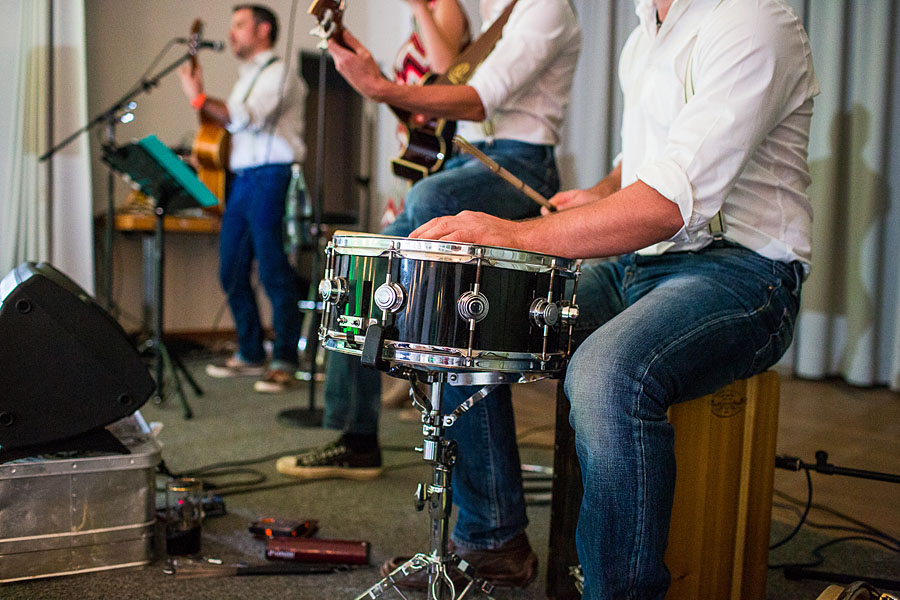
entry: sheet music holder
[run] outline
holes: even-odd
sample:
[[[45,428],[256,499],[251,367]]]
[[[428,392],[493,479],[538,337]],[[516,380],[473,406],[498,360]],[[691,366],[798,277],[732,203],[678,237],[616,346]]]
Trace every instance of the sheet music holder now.
[[[136,142],[118,147],[104,146],[102,159],[118,172],[126,176],[139,187],[142,192],[155,200],[157,207],[162,207],[164,212],[200,206],[207,207],[217,206],[217,199],[186,164],[154,135],[150,135]]]
[[[182,403],[185,418],[191,418],[193,413],[186,400],[176,368],[182,372],[198,396],[202,391],[184,367],[177,355],[168,351],[163,342],[163,312],[164,218],[169,211],[187,208],[217,206],[218,201],[214,194],[197,178],[193,171],[154,135],[150,135],[138,141],[122,146],[107,145],[103,147],[102,158],[112,169],[126,177],[143,193],[154,200],[156,220],[154,251],[156,262],[154,288],[156,297],[155,318],[155,328],[152,343],[155,353],[155,371],[157,386],[157,402],[162,402],[163,379],[166,369],[172,374],[177,393]]]

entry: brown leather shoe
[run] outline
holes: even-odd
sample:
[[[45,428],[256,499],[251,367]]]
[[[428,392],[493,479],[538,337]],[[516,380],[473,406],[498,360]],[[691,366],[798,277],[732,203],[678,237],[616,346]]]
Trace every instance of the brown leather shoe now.
[[[476,576],[495,586],[522,588],[527,586],[536,578],[538,562],[524,532],[496,549],[470,549],[459,547],[450,541],[449,550],[471,565],[476,571]],[[397,586],[409,589],[426,589],[428,580],[427,572],[423,570],[397,581]],[[382,564],[380,573],[385,577],[410,557],[395,557]],[[456,569],[452,569],[451,577],[457,590],[462,589],[468,580]]]

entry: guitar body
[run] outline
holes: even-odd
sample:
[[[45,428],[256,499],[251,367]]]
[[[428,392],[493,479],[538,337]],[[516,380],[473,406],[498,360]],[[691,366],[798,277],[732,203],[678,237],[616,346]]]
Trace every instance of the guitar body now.
[[[457,125],[455,121],[443,119],[433,119],[421,124],[413,124],[413,114],[402,109],[391,107],[407,134],[407,140],[400,156],[392,161],[392,172],[397,176],[415,182],[441,170],[452,151],[453,137],[456,133]],[[423,86],[432,83],[437,77],[430,73],[422,83]]]
[[[415,123],[411,111],[389,106],[408,133],[407,142],[400,157],[392,161],[392,170],[395,175],[415,182],[442,169],[452,150],[452,139],[456,131],[456,122],[443,119],[433,119],[422,124]],[[324,42],[332,38],[346,47],[342,39],[343,27],[342,21],[345,7],[345,0],[314,0],[307,11],[317,19],[318,27],[312,33],[320,37]],[[436,82],[438,76],[432,73],[422,81],[422,85]]]
[[[219,200],[217,213],[224,213],[227,178],[230,150],[230,133],[222,126],[212,121],[201,119],[201,123],[192,146],[192,154],[196,162],[197,176]]]

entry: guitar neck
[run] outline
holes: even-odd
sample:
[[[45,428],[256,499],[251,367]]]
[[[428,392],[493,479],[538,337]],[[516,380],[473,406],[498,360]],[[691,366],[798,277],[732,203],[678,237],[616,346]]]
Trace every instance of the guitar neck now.
[[[412,117],[412,112],[389,104],[387,105],[398,120],[405,124],[409,122]],[[345,42],[343,34],[345,30],[341,27],[337,27],[330,37],[332,39],[344,48],[352,51],[352,48]]]

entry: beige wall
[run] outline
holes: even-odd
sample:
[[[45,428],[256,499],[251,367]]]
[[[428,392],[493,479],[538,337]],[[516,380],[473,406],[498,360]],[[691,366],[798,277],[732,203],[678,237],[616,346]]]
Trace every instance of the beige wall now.
[[[204,38],[226,41],[232,3],[211,0],[86,0],[87,59],[89,114],[94,117],[132,89],[170,38],[187,36],[194,19],[200,18],[205,22]],[[170,332],[234,328],[227,309],[222,320],[216,321],[225,300],[217,281],[217,243],[214,236],[175,234],[166,237],[165,329]],[[120,145],[152,133],[169,145],[190,144],[196,131],[196,117],[184,98],[174,72],[163,79],[157,88],[138,96],[134,122],[116,126],[116,140]],[[381,64],[388,64],[398,44],[398,25],[404,33],[408,28],[409,10],[403,0],[361,0],[352,3],[344,23],[366,41]],[[119,318],[128,330],[140,327],[141,303],[141,245],[139,235],[117,235],[114,244],[114,302],[120,309]],[[376,223],[382,212],[383,190],[390,186],[387,155],[396,152],[392,123],[386,109],[371,109],[379,121],[371,151],[374,197],[370,212]],[[227,50],[221,53],[203,51],[200,57],[210,95],[226,96],[236,76],[236,61]],[[92,129],[94,214],[105,214],[107,198],[107,170],[99,159],[103,126]],[[306,13],[310,0],[298,0],[292,54],[293,62],[301,48],[314,49],[317,40],[308,34],[315,21]],[[281,26],[277,52],[285,54],[291,0],[269,0],[267,4],[278,13]],[[175,60],[185,48],[175,45],[153,69],[152,75]],[[116,181],[116,204],[124,203],[129,189],[122,181]],[[259,303],[268,322],[268,301]],[[102,248],[103,230],[97,229],[98,247]]]

